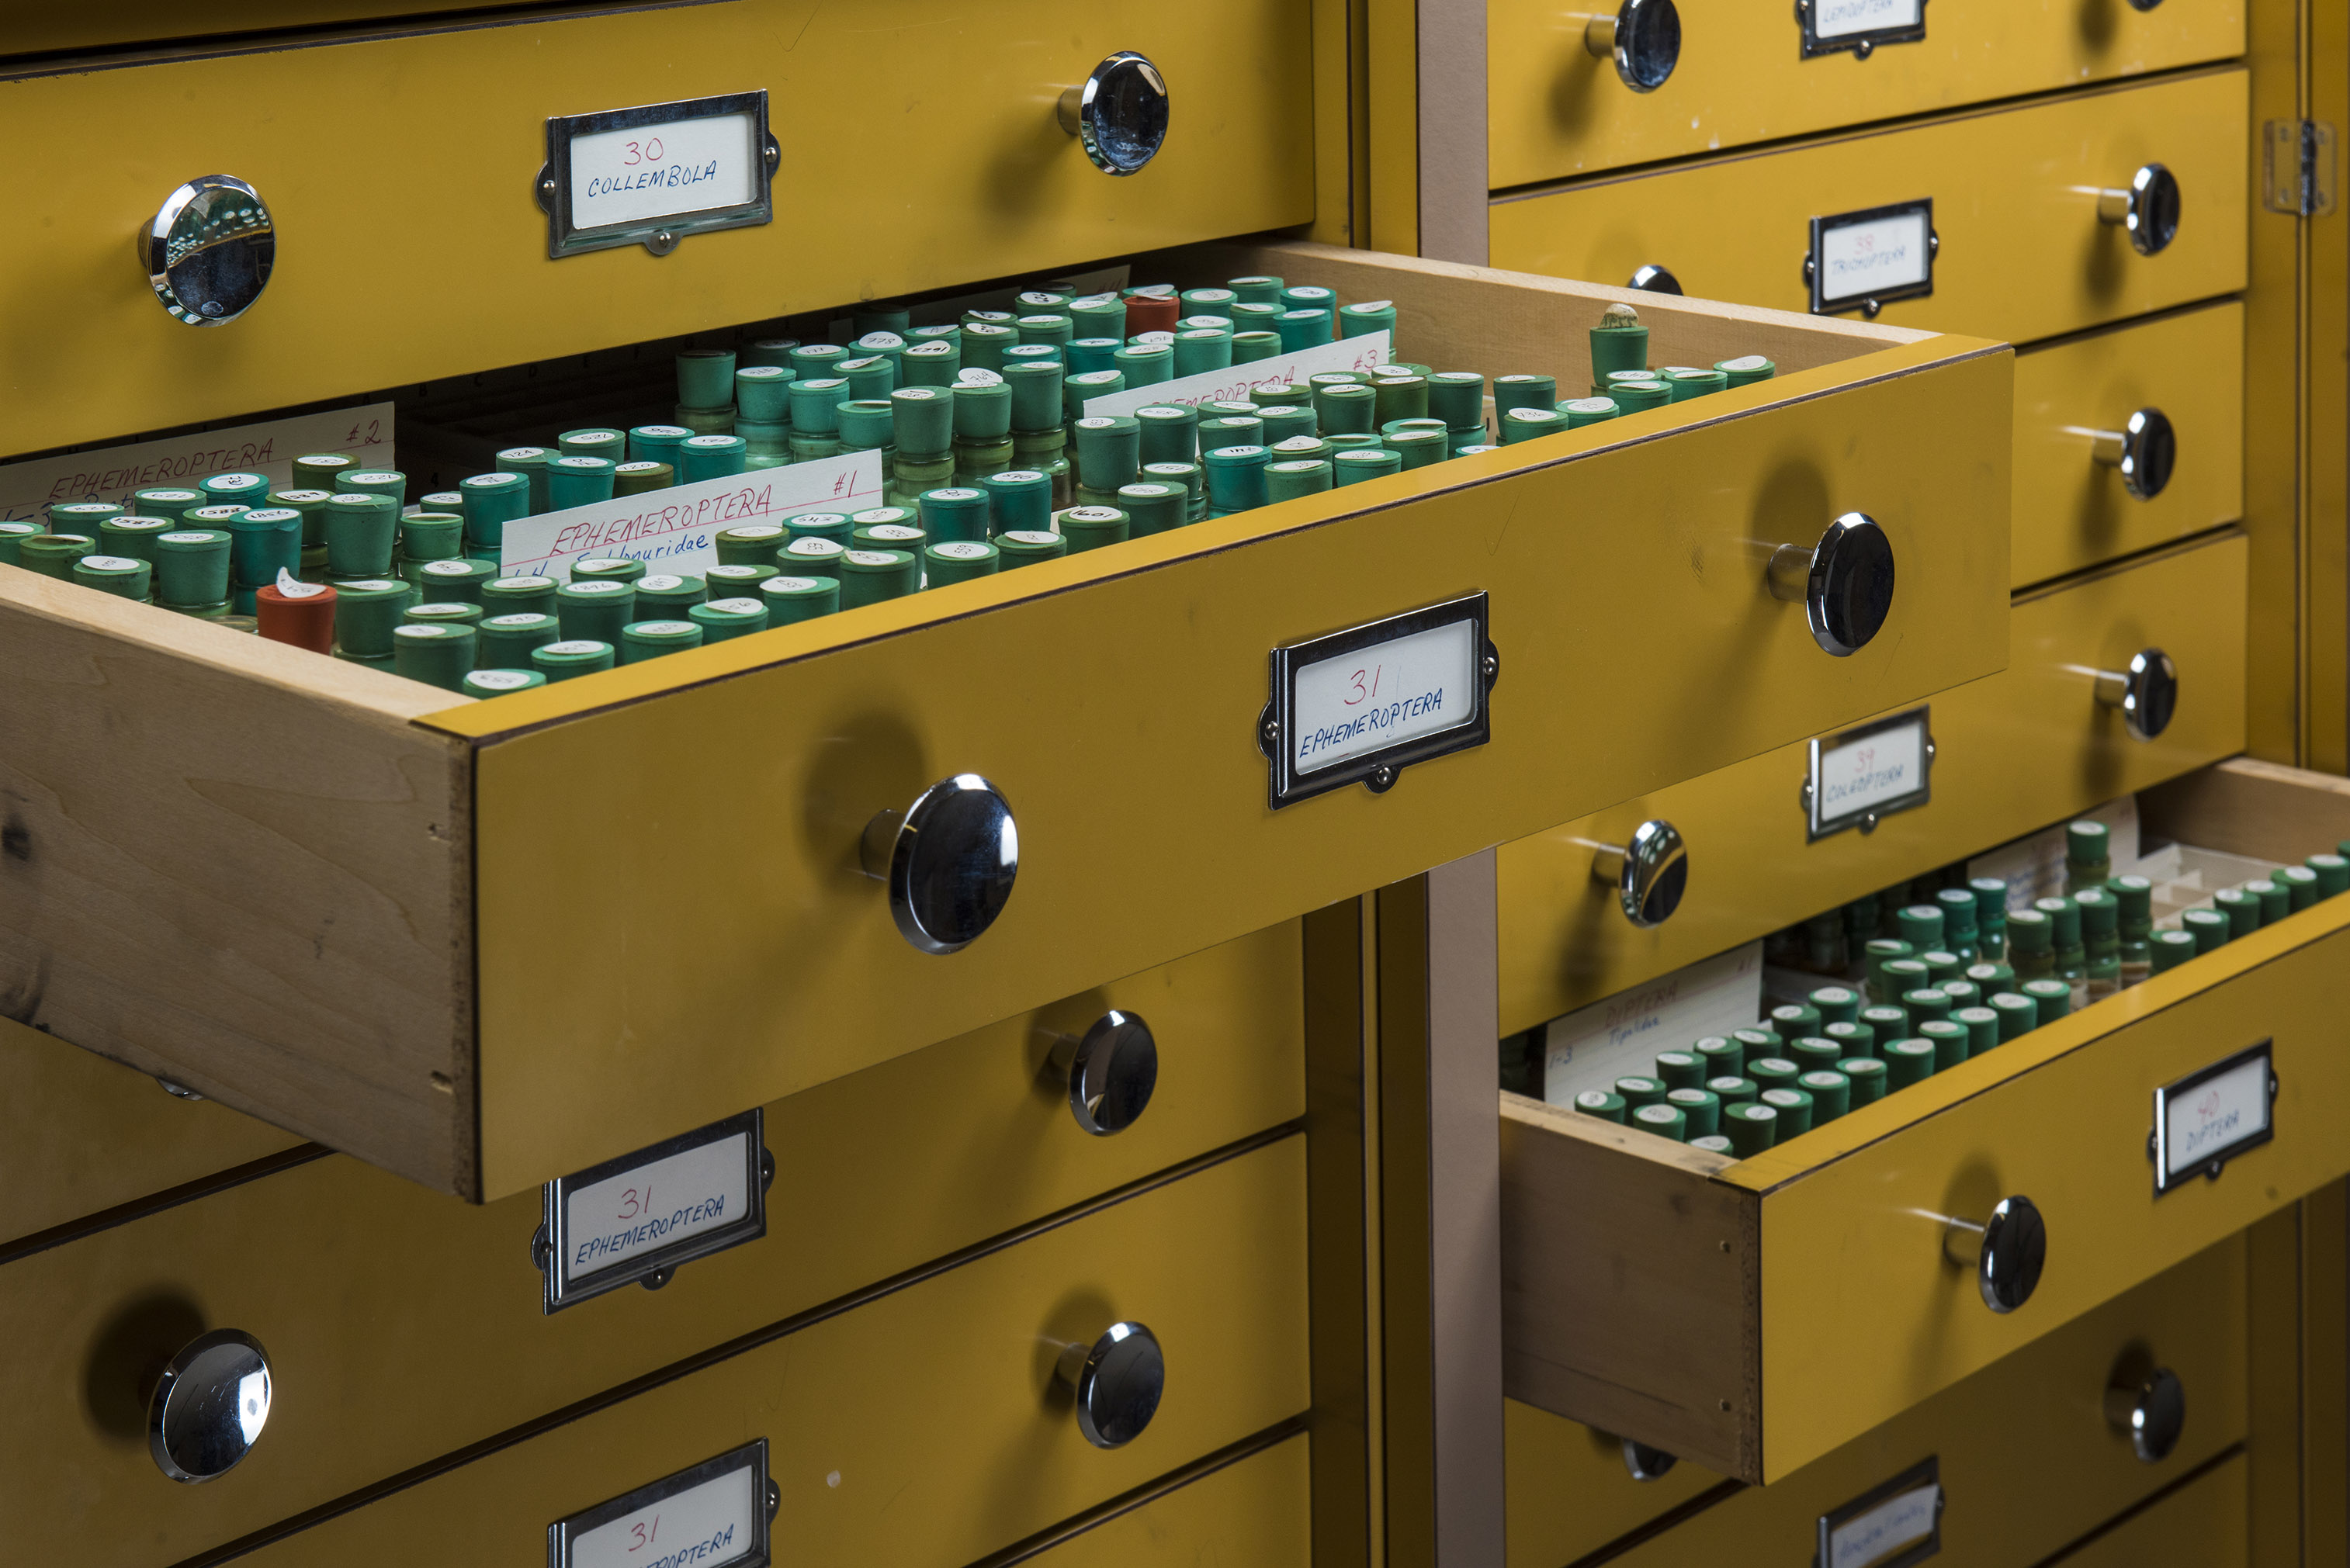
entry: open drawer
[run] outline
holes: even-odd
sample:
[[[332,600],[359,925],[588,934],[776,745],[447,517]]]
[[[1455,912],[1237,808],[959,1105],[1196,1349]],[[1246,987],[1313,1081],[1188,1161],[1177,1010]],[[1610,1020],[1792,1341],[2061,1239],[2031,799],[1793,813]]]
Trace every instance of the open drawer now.
[[[2350,1061],[2341,1048],[2339,972],[2350,955],[2350,898],[2332,897],[1739,1162],[1565,1109],[1505,1096],[1502,1128],[1506,1376],[1511,1396],[1759,1483],[1777,1478],[2349,1169],[2350,1146],[2337,1132],[2350,1107]],[[2231,761],[2142,794],[2142,833],[2202,851],[2292,866],[2350,836],[2350,781],[2256,763]],[[1983,1269],[2022,1263],[2038,1281],[1998,1312]],[[2022,1198],[2038,1212],[2041,1234],[2013,1204],[1991,1254],[1975,1231],[2003,1201]],[[2204,1113],[2238,1116],[2235,1129],[2188,1154]],[[2255,1048],[2265,1051],[2273,1102],[2262,1096]],[[2206,1070],[2233,1062],[2239,1071],[2198,1082]]]
[[[1137,264],[1181,284],[1263,272],[1396,303],[1403,358],[1589,382],[1586,334],[1607,302],[1638,298],[1657,364],[1768,355],[1775,379],[1135,541],[455,709],[443,692],[19,572],[0,569],[1,722],[12,852],[0,865],[0,987],[18,1018],[441,1189],[492,1198],[1650,789],[1994,671],[2007,660],[2011,356],[2000,346],[1327,248],[1211,246]],[[1412,766],[1383,794],[1349,787],[1273,811],[1259,737],[1272,649],[1482,591],[1501,670],[1484,745]],[[941,779],[991,779],[1017,815],[1018,890],[983,938],[950,957],[915,950],[859,859],[867,826]],[[1765,583],[1774,543],[1810,544],[1848,510],[1877,518],[1898,562],[1898,590],[1880,635],[1835,659]]]

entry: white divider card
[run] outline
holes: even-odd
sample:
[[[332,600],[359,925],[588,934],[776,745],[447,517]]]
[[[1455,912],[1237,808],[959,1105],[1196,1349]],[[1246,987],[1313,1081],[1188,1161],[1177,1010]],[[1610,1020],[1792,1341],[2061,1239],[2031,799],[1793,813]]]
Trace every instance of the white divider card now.
[[[1762,947],[1759,941],[1680,969],[1639,987],[1551,1021],[1544,1029],[1544,1097],[1550,1105],[1571,1106],[1575,1095],[1586,1089],[1609,1089],[1617,1076],[1649,1075],[1658,1052],[1687,1049],[1697,1040],[1753,1026],[1762,1012]]]
[[[1366,370],[1389,361],[1389,333],[1382,330],[1284,353],[1263,359],[1087,400],[1086,417],[1128,415],[1144,407],[1199,404],[1210,400],[1246,400],[1254,388],[1287,383],[1305,385],[1312,374]]]
[[[1856,826],[1869,833],[1883,815],[1925,805],[1930,797],[1931,745],[1929,708],[1922,707],[1810,742],[1804,797],[1809,840],[1814,841]]]
[[[772,1494],[768,1480],[765,1439],[762,1438],[548,1526],[547,1568],[764,1568],[771,1560]]]
[[[763,1112],[754,1110],[545,1186],[537,1252],[546,1276],[543,1310],[550,1314],[633,1282],[663,1282],[677,1265],[764,1235],[766,1156],[763,1141]]]
[[[758,524],[782,524],[794,515],[815,512],[852,512],[883,505],[884,483],[879,452],[864,451],[794,465],[725,476],[515,520],[505,524],[500,566],[507,575],[540,575],[567,580],[573,563],[589,557],[639,559],[669,573],[691,573],[717,564],[716,535],[723,529]]]
[[[197,488],[203,479],[227,472],[256,472],[281,487],[289,484],[296,456],[335,452],[354,457],[363,470],[394,467],[394,406],[382,402],[349,410],[294,417],[0,465],[0,521],[40,522],[49,504],[92,501],[127,505],[131,492],[147,488]]]
[[[1815,1568],[1906,1568],[1939,1553],[1939,1523],[1945,1501],[1939,1483],[1939,1458],[1930,1458],[1910,1470],[1819,1520]]]
[[[1931,202],[1929,199],[1811,220],[1811,245],[1807,266],[1811,286],[1811,309],[1815,313],[1931,294],[1935,248]]]
[[[2272,1106],[2276,1087],[2270,1042],[2265,1041],[2154,1092],[2154,1128],[2148,1149],[2155,1167],[2158,1196],[2199,1175],[2217,1179],[2227,1160],[2273,1137]]]

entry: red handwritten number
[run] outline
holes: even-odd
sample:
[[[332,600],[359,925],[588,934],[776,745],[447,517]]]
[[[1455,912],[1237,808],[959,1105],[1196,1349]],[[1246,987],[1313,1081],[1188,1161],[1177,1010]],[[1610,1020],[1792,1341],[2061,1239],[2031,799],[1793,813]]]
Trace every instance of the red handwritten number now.
[[[1345,700],[1345,705],[1353,706],[1366,700],[1369,694],[1365,685],[1365,671],[1358,670],[1350,678],[1350,688],[1353,694]]]
[[[657,1539],[660,1516],[656,1514],[653,1518],[650,1529],[641,1519],[634,1524],[631,1533],[632,1543],[629,1549],[631,1553],[651,1543]]]
[[[623,1220],[632,1219],[650,1210],[650,1189],[649,1184],[644,1189],[631,1188],[624,1189],[621,1198],[619,1217]]]
[[[624,166],[634,166],[645,162],[655,162],[661,160],[666,151],[660,139],[655,138],[642,143],[633,140],[627,142],[628,156],[623,160]]]

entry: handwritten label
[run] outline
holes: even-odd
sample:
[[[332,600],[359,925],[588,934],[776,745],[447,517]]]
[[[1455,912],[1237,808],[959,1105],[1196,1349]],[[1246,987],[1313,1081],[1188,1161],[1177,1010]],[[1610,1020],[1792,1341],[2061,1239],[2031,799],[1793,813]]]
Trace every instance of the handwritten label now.
[[[1608,1088],[1618,1075],[1648,1072],[1657,1050],[1687,1050],[1693,1041],[1752,1026],[1762,1012],[1762,946],[1758,941],[1689,966],[1648,983],[1551,1021],[1544,1030],[1544,1099],[1554,1105],[1568,1106],[1578,1090]]]
[[[1389,333],[1383,330],[1281,354],[1263,359],[1086,400],[1086,417],[1126,416],[1143,407],[1189,405],[1215,400],[1246,400],[1254,388],[1288,383],[1305,386],[1313,374],[1366,370],[1389,360]]]
[[[1935,1533],[1941,1496],[1938,1481],[1894,1495],[1828,1531],[1825,1568],[1872,1568]]]
[[[1892,295],[1931,283],[1930,213],[1921,206],[1850,220],[1827,220],[1821,224],[1816,248],[1817,296],[1825,303]]]
[[[1855,825],[1869,826],[1868,818],[1923,804],[1928,797],[1929,756],[1929,709],[1920,708],[1892,719],[1876,722],[1812,743],[1806,796],[1810,836],[1814,840]]]
[[[768,1520],[765,1442],[762,1439],[549,1527],[549,1568],[720,1568],[768,1562]]]
[[[132,491],[150,488],[196,488],[204,478],[229,472],[259,472],[279,488],[289,487],[296,456],[332,452],[353,457],[362,468],[388,468],[393,465],[394,406],[386,403],[244,425],[124,445],[97,448],[68,455],[0,465],[0,522],[43,521],[49,504],[89,501],[126,505]]]
[[[1814,30],[1815,36],[1825,39],[1887,30],[1917,28],[1922,25],[1922,0],[1814,0]]]
[[[506,524],[501,552],[501,568],[508,575],[540,575],[567,580],[574,563],[589,556],[642,560],[668,573],[694,573],[718,563],[715,536],[722,529],[779,522],[807,512],[851,512],[882,505],[884,486],[879,452],[863,451],[798,464],[712,479],[516,520]]]
[[[2165,1190],[2187,1178],[2214,1170],[2229,1158],[2269,1138],[2272,1129],[2271,1085],[2273,1074],[2270,1052],[2265,1044],[2156,1092],[2158,1188]]]
[[[646,1251],[664,1249],[744,1217],[749,1197],[749,1174],[756,1162],[748,1129],[566,1192],[567,1249],[561,1261],[567,1280],[575,1281],[618,1265]]]
[[[1292,737],[1295,770],[1304,775],[1362,754],[1461,725],[1472,716],[1482,686],[1477,675],[1478,639],[1473,622],[1462,620],[1302,667],[1296,673]]]
[[[763,158],[754,115],[733,113],[573,136],[569,142],[572,221],[577,229],[597,229],[751,202],[759,195]]]

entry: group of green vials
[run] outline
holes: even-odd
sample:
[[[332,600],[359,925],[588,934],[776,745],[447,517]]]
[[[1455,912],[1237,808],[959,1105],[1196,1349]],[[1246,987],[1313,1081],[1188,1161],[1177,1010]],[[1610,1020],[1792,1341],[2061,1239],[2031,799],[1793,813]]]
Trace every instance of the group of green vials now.
[[[911,308],[859,310],[835,332],[847,342],[771,338],[678,354],[676,424],[565,431],[553,444],[501,450],[494,470],[408,503],[408,475],[333,452],[297,457],[286,489],[252,472],[51,506],[45,524],[0,524],[0,560],[480,697],[545,684],[1390,474],[1768,379],[1775,367],[1759,355],[1704,367],[1648,367],[1648,330],[1629,305],[1610,305],[1591,330],[1591,395],[1560,398],[1555,375],[1439,371],[1395,357],[1399,315],[1392,302],[1340,303],[1328,288],[1255,275],[1189,290],[1160,284],[1084,296],[1050,287],[1017,294],[1011,310],[966,309],[957,320],[914,326]],[[865,450],[878,454],[887,504],[849,513],[812,512],[718,531],[715,566],[666,573],[626,551],[572,562],[566,580],[500,574],[505,526],[521,518]],[[1388,333],[1388,361],[1292,381],[1246,369],[1291,352],[1381,332]],[[1235,397],[1141,406],[1131,414],[1087,416],[1088,400],[1207,373],[1227,374]]]
[[[2007,881],[1979,877],[1903,906],[1897,899],[1929,890],[1906,884],[1889,899],[1869,895],[1781,934],[1802,947],[1803,968],[1847,974],[1856,984],[1825,984],[1742,1029],[1657,1054],[1653,1075],[1618,1077],[1612,1091],[1583,1090],[1573,1098],[1576,1111],[1742,1159],[1984,1053],[2100,999],[2350,888],[2350,840],[2182,911],[2176,927],[2155,928],[2149,879],[2112,874],[2106,825],[2085,819],[2066,827],[2065,893],[2012,909]]]

